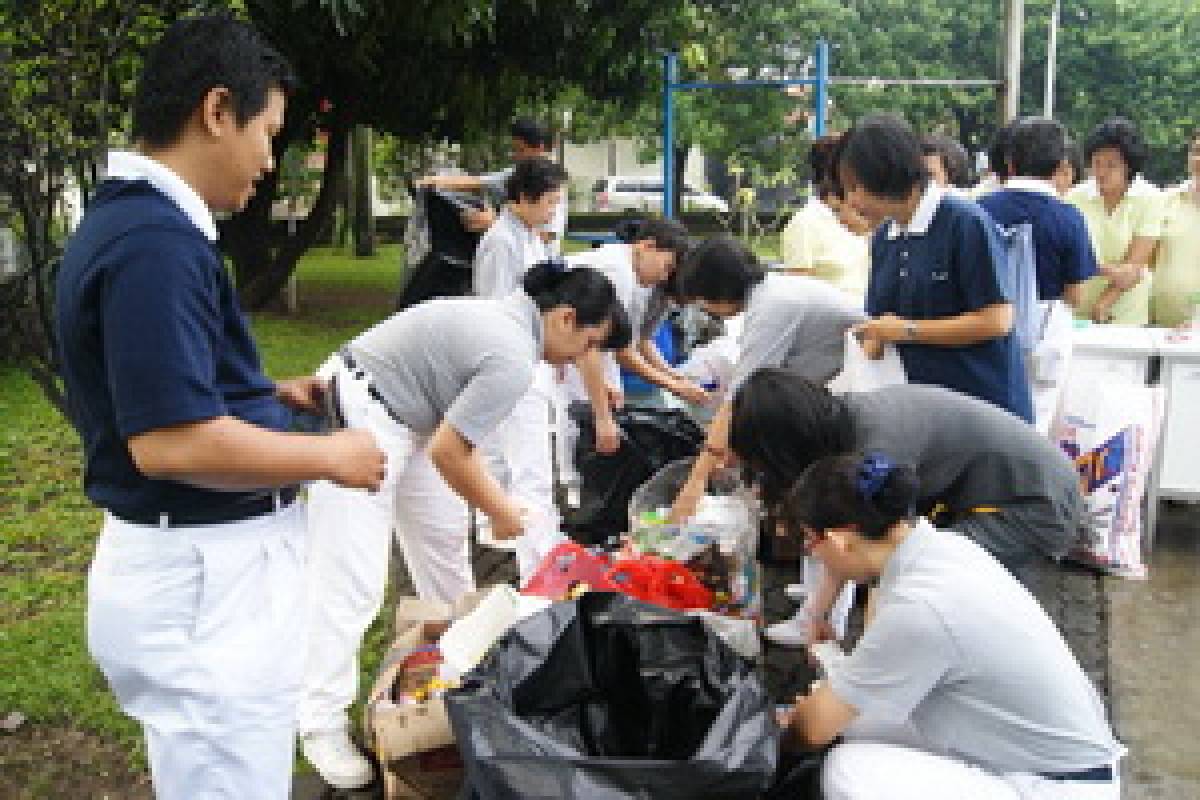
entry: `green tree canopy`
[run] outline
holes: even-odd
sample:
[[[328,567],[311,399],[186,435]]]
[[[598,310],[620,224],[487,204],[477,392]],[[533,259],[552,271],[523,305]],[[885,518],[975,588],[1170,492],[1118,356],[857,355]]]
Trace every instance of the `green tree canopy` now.
[[[263,181],[249,208],[225,225],[224,240],[234,262],[243,299],[253,308],[269,300],[287,280],[299,256],[328,224],[344,166],[346,136],[353,125],[365,125],[418,143],[447,138],[460,141],[505,127],[519,106],[546,103],[569,87],[631,107],[653,90],[657,47],[674,38],[685,0],[411,0],[402,4],[380,0],[294,0],[290,2],[249,0],[245,6],[251,20],[292,60],[304,85],[290,101],[287,127],[276,144],[281,153],[293,141],[309,141],[318,127],[328,133],[327,168],[312,212],[292,236],[270,230],[269,210],[276,193],[273,180]]]

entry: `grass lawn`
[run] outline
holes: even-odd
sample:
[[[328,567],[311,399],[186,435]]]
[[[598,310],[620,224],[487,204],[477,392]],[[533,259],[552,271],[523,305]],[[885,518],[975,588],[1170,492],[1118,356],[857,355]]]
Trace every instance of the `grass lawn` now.
[[[0,720],[14,711],[27,718],[14,734],[0,733],[0,798],[21,798],[102,796],[148,797],[144,757],[138,727],[118,712],[102,678],[86,653],[84,623],[86,573],[102,518],[81,493],[81,452],[75,432],[46,402],[37,387],[17,369],[0,364],[0,545]],[[359,260],[322,247],[307,254],[298,271],[300,314],[292,316],[270,313],[254,315],[252,322],[269,376],[284,377],[310,373],[337,347],[390,312],[399,279],[401,255],[399,246],[384,246],[375,259]],[[378,621],[369,634],[362,660],[364,683],[371,679],[385,643],[386,627]]]

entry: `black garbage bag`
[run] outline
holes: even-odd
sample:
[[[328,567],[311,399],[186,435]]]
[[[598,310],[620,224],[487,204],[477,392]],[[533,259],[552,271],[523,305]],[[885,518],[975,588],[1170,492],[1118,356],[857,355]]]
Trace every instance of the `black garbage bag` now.
[[[480,665],[465,677],[460,688],[447,692],[446,706],[466,771],[464,796],[487,800],[652,798],[656,800],[745,800],[761,796],[771,784],[777,761],[779,734],[772,702],[749,662],[736,654],[696,617],[648,605],[619,594],[594,592],[574,602],[558,603],[518,624],[503,636]]]
[[[581,480],[578,508],[569,511],[564,517],[564,530],[573,538],[583,544],[596,544],[627,530],[629,505],[634,491],[667,463],[697,455],[704,441],[704,430],[684,411],[629,407],[616,410],[614,417],[622,432],[621,448],[612,455],[601,455],[595,451],[595,430],[590,408],[587,404],[573,404],[569,412],[581,430],[575,448],[575,464]]]
[[[482,234],[467,230],[462,219],[464,211],[483,206],[481,198],[454,192],[427,188],[413,191],[413,209],[405,235],[405,255],[408,264],[397,301],[397,311],[436,297],[460,296],[472,293],[473,258]]]
[[[774,783],[764,796],[762,800],[823,800],[823,794],[821,790],[821,773],[825,758],[833,745],[829,745],[819,750],[810,752],[782,754]]]

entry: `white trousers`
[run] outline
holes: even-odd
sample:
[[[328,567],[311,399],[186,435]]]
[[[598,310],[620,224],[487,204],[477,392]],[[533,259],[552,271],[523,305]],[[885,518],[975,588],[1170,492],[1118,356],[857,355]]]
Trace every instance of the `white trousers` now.
[[[358,683],[358,651],[365,631],[381,609],[387,581],[393,526],[418,596],[448,603],[474,588],[467,534],[467,505],[448,485],[430,461],[426,440],[391,418],[384,406],[368,394],[368,377],[352,373],[336,355],[319,371],[323,376],[336,374],[342,412],[349,427],[369,430],[387,457],[386,477],[378,492],[346,489],[327,482],[315,482],[309,490],[310,564],[308,590],[313,600],[304,692],[299,715],[300,733],[342,729],[349,724],[346,710],[356,698]]]
[[[518,402],[509,418],[499,426],[487,445],[503,460],[510,495],[530,511],[525,531],[514,543],[520,583],[525,584],[545,555],[565,538],[561,532],[561,520],[554,499],[553,449],[550,422],[553,408],[557,405],[556,389],[552,366],[540,362],[535,369],[535,379],[530,389]]]
[[[874,724],[856,720],[845,734],[845,741],[833,749],[826,758],[822,773],[823,796],[830,800],[1121,800],[1119,776],[1107,782],[1067,781],[1054,780],[1030,773],[997,774],[932,751],[912,727]]]
[[[88,646],[124,712],[142,723],[155,792],[159,800],[241,800],[248,798],[287,800],[293,767],[296,709],[300,694],[306,629],[305,554],[305,510],[300,502],[289,508],[246,521],[218,525],[172,528],[137,525],[107,515],[89,574],[87,624]]]

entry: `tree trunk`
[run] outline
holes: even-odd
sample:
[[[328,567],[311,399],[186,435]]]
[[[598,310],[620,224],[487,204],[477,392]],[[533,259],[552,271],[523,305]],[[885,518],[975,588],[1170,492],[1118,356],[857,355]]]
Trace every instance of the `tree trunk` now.
[[[277,173],[272,173],[259,184],[258,190],[246,209],[222,225],[222,245],[233,263],[240,299],[245,309],[260,310],[272,302],[288,281],[300,257],[328,228],[337,194],[343,184],[347,154],[348,126],[338,122],[329,132],[326,160],[319,192],[308,216],[298,222],[292,236],[284,228],[271,225],[270,210],[275,198],[278,181]],[[280,151],[286,147],[286,143],[281,143]]]
[[[374,210],[372,202],[372,130],[365,126],[357,126],[352,133],[352,157],[353,210],[352,227],[355,257],[373,257],[376,248]]]

